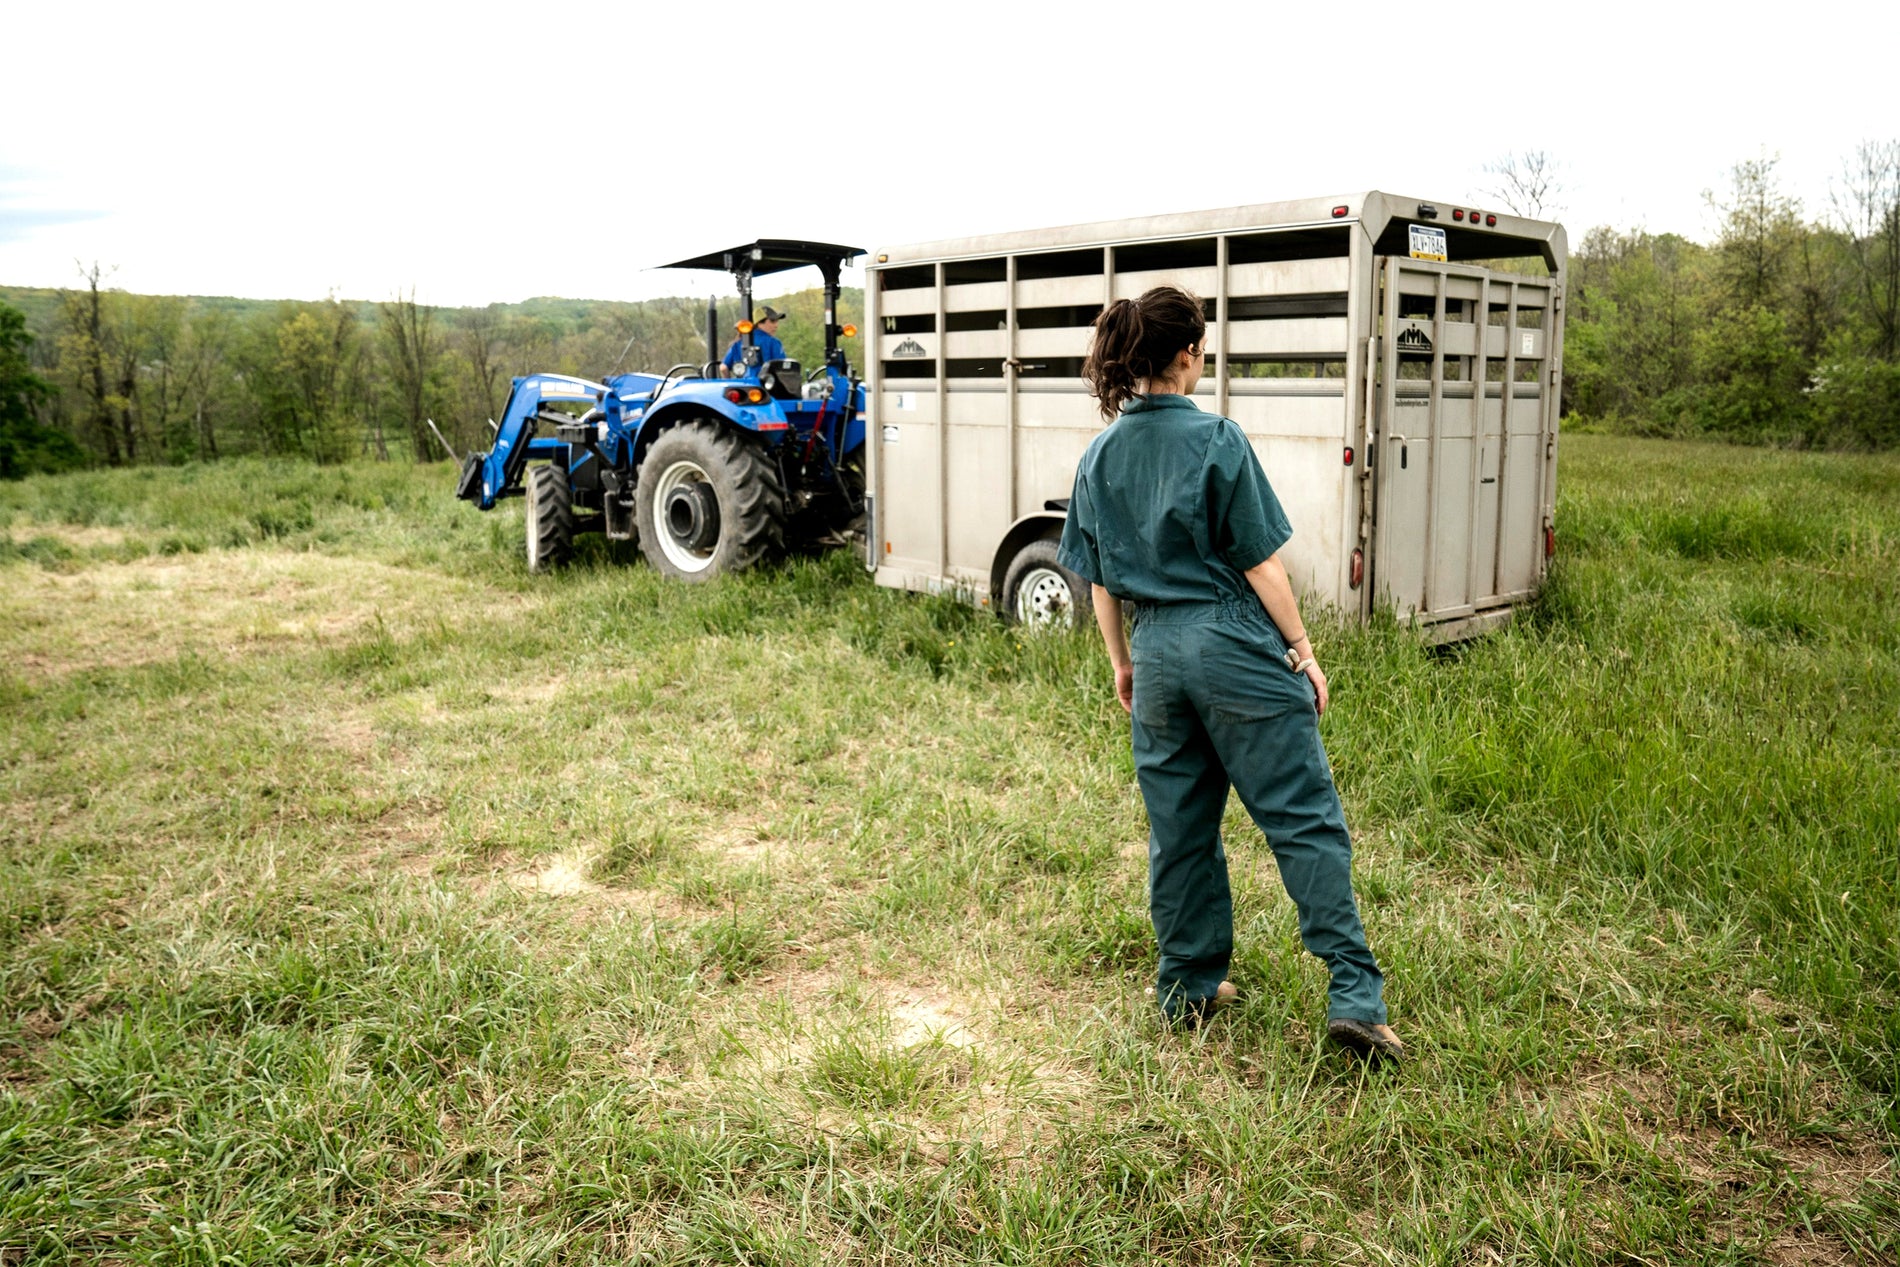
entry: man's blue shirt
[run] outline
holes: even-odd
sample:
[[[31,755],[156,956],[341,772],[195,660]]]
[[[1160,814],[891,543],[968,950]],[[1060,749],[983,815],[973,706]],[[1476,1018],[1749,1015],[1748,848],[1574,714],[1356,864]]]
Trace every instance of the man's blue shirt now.
[[[786,359],[786,355],[783,343],[773,335],[755,329],[752,338],[761,351],[761,363]],[[737,366],[743,358],[744,341],[742,337],[734,340],[724,357],[723,364],[729,370]]]

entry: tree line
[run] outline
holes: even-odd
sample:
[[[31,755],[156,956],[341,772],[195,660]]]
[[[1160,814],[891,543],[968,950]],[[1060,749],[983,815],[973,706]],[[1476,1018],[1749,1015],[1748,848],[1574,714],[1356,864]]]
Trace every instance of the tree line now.
[[[130,294],[114,288],[96,264],[65,290],[0,289],[0,477],[93,464],[177,463],[246,453],[334,462],[358,457],[428,459],[441,453],[430,419],[458,451],[486,448],[515,376],[542,370],[599,378],[618,368],[658,369],[704,359],[705,301],[678,298],[629,303],[545,299],[479,308],[434,308],[399,293],[385,301],[270,302]],[[1736,164],[1727,190],[1708,197],[1720,225],[1712,243],[1642,229],[1592,228],[1571,253],[1563,405],[1571,421],[1637,433],[1843,449],[1900,447],[1900,140],[1861,144],[1815,215],[1782,188],[1772,157]],[[1522,214],[1545,214],[1558,187],[1548,157],[1536,152],[1499,163],[1497,196]],[[791,315],[779,332],[790,354],[812,368],[822,359],[822,296],[816,288],[773,301]],[[731,337],[737,301],[723,301],[716,316],[722,344]],[[846,290],[839,320],[861,322],[862,292]],[[851,340],[846,355],[861,365],[861,344]]]
[[[707,302],[685,298],[624,302],[541,299],[477,308],[437,308],[400,293],[386,301],[273,302],[134,294],[111,288],[107,274],[93,265],[71,289],[0,288],[0,478],[80,466],[188,462],[245,454],[299,457],[327,463],[362,457],[425,460],[444,455],[430,422],[458,452],[487,447],[516,375],[555,371],[598,379],[617,369],[659,369],[706,360]],[[822,292],[815,288],[771,301],[789,314],[779,333],[790,355],[813,369],[822,361]],[[716,308],[721,347],[733,337],[738,301],[728,298]],[[840,322],[861,321],[861,291],[847,290],[840,300]],[[847,355],[857,364],[858,340],[846,340]]]
[[[1738,163],[1726,191],[1708,196],[1720,224],[1714,242],[1704,245],[1675,234],[1601,227],[1586,233],[1571,255],[1564,361],[1566,412],[1588,422],[1644,434],[1720,437],[1743,442],[1844,449],[1900,447],[1900,140],[1858,146],[1819,214],[1812,215],[1780,185],[1773,157]]]

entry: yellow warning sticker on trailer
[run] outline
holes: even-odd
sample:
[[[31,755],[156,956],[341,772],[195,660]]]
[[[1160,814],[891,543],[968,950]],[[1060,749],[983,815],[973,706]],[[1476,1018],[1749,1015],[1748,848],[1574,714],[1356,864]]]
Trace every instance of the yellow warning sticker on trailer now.
[[[1408,226],[1409,232],[1409,249],[1411,258],[1441,262],[1448,261],[1446,230],[1441,227],[1412,224]]]

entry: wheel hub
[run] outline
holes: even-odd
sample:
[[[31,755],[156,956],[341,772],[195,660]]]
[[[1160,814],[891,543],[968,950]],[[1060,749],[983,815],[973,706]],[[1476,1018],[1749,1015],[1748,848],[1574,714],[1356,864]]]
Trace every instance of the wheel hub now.
[[[1072,598],[1067,580],[1060,573],[1048,568],[1036,568],[1024,576],[1017,590],[1016,615],[1019,622],[1026,625],[1049,625],[1064,622],[1072,618]]]
[[[684,548],[695,552],[708,551],[717,543],[720,525],[718,502],[713,486],[704,482],[681,482],[669,490],[664,507],[664,520],[669,534]]]

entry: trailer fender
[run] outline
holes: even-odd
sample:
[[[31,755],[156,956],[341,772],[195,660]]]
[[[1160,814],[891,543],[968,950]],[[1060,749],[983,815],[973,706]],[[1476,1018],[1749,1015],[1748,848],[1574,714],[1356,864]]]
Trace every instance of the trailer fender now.
[[[1019,519],[1007,530],[994,555],[990,570],[988,605],[993,610],[1000,612],[1004,579],[1010,564],[1020,550],[1034,540],[1059,538],[1066,519],[1066,501],[1060,511],[1051,509],[1030,514]]]

